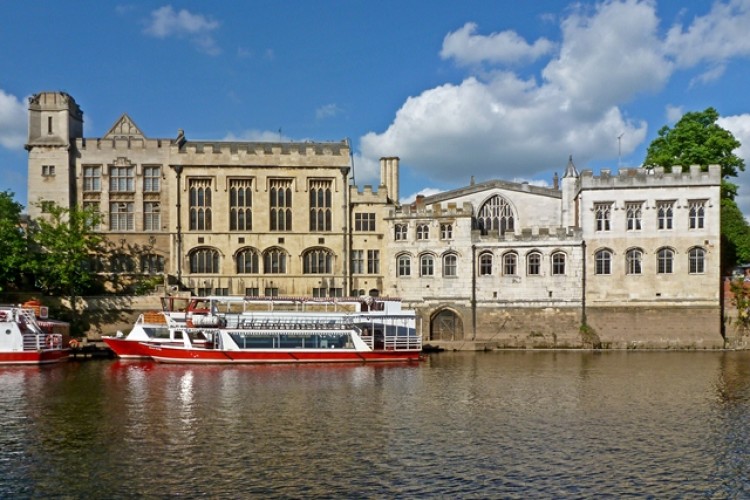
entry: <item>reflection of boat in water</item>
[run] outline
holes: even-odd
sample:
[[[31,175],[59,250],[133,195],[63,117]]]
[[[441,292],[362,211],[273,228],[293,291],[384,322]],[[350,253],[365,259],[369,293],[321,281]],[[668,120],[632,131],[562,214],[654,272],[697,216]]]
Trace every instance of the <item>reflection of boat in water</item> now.
[[[140,349],[155,361],[178,363],[253,363],[360,362],[406,361],[420,359],[422,349],[421,336],[418,331],[415,311],[401,309],[401,301],[390,299],[356,299],[244,298],[216,297],[202,300],[208,307],[198,308],[191,304],[186,308],[182,317],[172,318],[168,313],[163,316],[168,320],[168,342],[147,340],[139,342]]]
[[[63,335],[55,332],[51,325],[61,325],[67,327],[67,323],[55,322],[50,320],[41,325],[33,307],[0,306],[0,364],[40,364],[53,363],[68,360],[69,350],[63,345]]]

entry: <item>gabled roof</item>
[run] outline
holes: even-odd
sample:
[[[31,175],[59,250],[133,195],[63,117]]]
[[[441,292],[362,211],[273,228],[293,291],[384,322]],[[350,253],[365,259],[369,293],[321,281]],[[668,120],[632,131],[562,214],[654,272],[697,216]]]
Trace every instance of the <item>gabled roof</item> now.
[[[129,116],[125,112],[121,116],[104,136],[105,139],[128,138],[138,138],[145,139],[145,136],[139,128]]]
[[[425,196],[424,200],[425,204],[429,204],[443,202],[455,198],[466,196],[474,193],[496,189],[511,191],[524,192],[554,198],[561,198],[561,193],[558,189],[544,187],[534,186],[527,183],[520,183],[497,180],[492,180],[483,182],[429,196]]]

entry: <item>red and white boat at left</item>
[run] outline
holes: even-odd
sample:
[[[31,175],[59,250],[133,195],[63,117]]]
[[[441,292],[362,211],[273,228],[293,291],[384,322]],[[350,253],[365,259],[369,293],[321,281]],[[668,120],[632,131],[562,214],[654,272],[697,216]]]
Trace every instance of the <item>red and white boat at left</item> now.
[[[63,334],[54,332],[48,321],[43,324],[38,321],[34,308],[30,308],[15,306],[0,306],[0,364],[5,365],[42,364],[53,363],[67,360],[70,352],[63,343]]]

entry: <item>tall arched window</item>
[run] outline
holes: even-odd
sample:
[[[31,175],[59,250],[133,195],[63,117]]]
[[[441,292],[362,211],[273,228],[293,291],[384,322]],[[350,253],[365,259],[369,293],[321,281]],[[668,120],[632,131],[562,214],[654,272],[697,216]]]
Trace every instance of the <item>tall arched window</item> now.
[[[332,199],[331,195],[332,185],[332,181],[328,180],[309,180],[309,187],[310,209],[310,231],[331,231],[331,215]]]
[[[217,250],[210,248],[200,248],[194,250],[189,253],[190,267],[190,273],[211,274],[215,274],[220,272],[220,264],[219,253]]]
[[[190,179],[189,184],[190,186],[189,191],[190,219],[189,223],[190,230],[207,231],[212,229],[212,192],[210,179]]]
[[[635,248],[627,251],[626,256],[626,270],[627,274],[633,275],[637,275],[642,274],[642,263],[643,253],[641,249]]]
[[[329,250],[324,248],[317,248],[306,251],[303,255],[303,274],[330,274],[332,270],[333,253]]]
[[[453,277],[457,276],[457,255],[451,253],[443,256],[443,277]]]
[[[291,209],[292,205],[292,181],[287,179],[272,179],[270,182],[269,197],[270,214],[269,215],[271,231],[292,231],[292,213]]]
[[[236,269],[238,274],[256,274],[260,272],[259,267],[259,257],[258,253],[255,249],[247,248],[249,249],[244,249],[238,252],[236,256]]]
[[[612,252],[607,249],[603,249],[595,252],[595,274],[600,275],[610,275],[612,270],[611,271]]]
[[[689,250],[689,274],[703,274],[705,271],[705,257],[706,253],[704,249],[699,247],[696,247]]]
[[[660,248],[657,253],[657,274],[673,274],[674,255],[674,251],[669,248]]]
[[[286,274],[286,265],[287,255],[285,251],[279,248],[272,248],[265,251],[263,255],[264,269],[264,274]]]
[[[512,232],[514,229],[514,218],[511,206],[505,199],[499,196],[495,195],[485,202],[479,210],[477,218],[477,225],[483,235],[487,234],[493,230],[498,230],[501,235],[508,231]]]
[[[514,252],[510,252],[503,255],[503,275],[517,275],[517,263],[518,259],[516,254]]]
[[[410,267],[411,259],[409,255],[403,255],[397,256],[397,275],[401,277],[406,276],[410,276]]]
[[[434,276],[434,258],[431,254],[427,254],[420,257],[420,276]]]
[[[230,225],[229,229],[233,231],[248,231],[252,230],[252,179],[231,179],[230,182],[229,196],[230,202],[229,219]]]
[[[542,258],[540,252],[532,252],[527,255],[527,275],[532,275],[532,276],[541,274],[541,264]]]
[[[552,256],[551,267],[552,265],[552,275],[565,275],[566,271],[566,257],[565,253],[561,252],[555,252]]]
[[[484,253],[479,256],[479,276],[488,276],[492,274],[493,261],[493,257],[491,253]]]

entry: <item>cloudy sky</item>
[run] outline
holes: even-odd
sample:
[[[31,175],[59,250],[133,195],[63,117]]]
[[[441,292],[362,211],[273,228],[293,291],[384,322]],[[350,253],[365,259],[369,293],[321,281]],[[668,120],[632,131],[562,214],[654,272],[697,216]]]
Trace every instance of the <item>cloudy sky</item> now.
[[[550,185],[554,172],[562,173],[570,154],[580,170],[640,166],[647,146],[663,125],[673,125],[683,113],[715,107],[722,116],[721,124],[746,145],[740,151],[749,167],[740,177],[740,207],[750,216],[750,23],[750,0],[702,1],[559,1],[451,0],[309,1],[199,2],[74,2],[3,2],[0,47],[4,69],[0,72],[0,191],[10,189],[26,205],[26,169],[27,97],[43,90],[62,90],[72,95],[83,109],[86,137],[103,136],[122,113],[128,113],[148,137],[174,138],[182,128],[189,140],[350,140],[354,148],[356,184],[378,184],[377,161],[380,156],[401,157],[401,199],[467,185],[471,179],[525,180]]]

